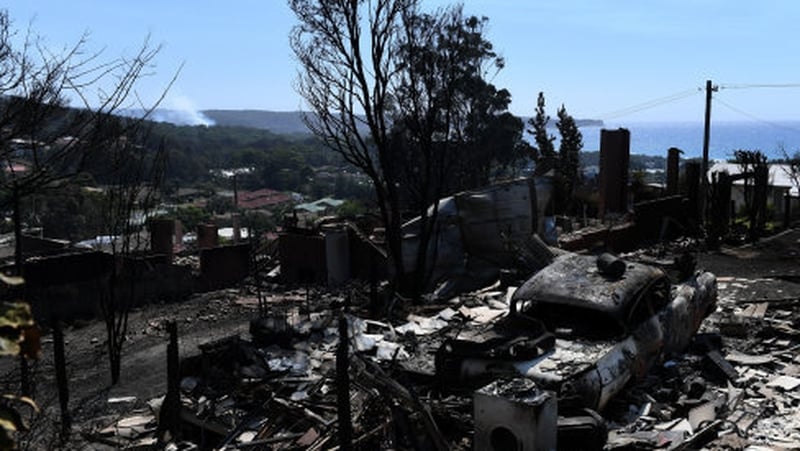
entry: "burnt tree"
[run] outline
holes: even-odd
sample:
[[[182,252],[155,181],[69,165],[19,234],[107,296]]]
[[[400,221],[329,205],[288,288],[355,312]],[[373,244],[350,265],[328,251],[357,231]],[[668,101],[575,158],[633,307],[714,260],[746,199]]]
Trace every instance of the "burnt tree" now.
[[[760,151],[738,150],[734,152],[734,160],[740,167],[742,177],[744,181],[744,193],[745,211],[748,221],[748,239],[754,242],[762,235],[766,224],[769,169],[766,156]]]
[[[6,175],[0,179],[0,190],[12,210],[16,245],[15,252],[17,270],[21,273],[23,253],[21,236],[24,226],[23,200],[40,192],[57,189],[86,169],[87,165],[120,137],[132,134],[144,125],[144,120],[160,101],[147,108],[133,101],[136,84],[152,69],[159,47],[153,46],[146,40],[133,56],[104,60],[101,53],[92,53],[87,49],[88,41],[85,35],[70,47],[60,52],[47,48],[37,34],[29,29],[20,44],[7,11],[0,10],[0,158]],[[120,121],[113,115],[128,107],[142,107],[144,117]]]
[[[155,150],[136,143],[145,139],[132,137],[118,140],[106,154],[106,163],[109,170],[107,176],[112,182],[105,190],[102,211],[104,226],[110,238],[108,244],[114,262],[106,286],[101,288],[100,309],[106,325],[108,352],[112,384],[116,384],[120,377],[122,349],[127,331],[129,313],[137,297],[137,280],[147,264],[137,257],[149,247],[149,238],[144,232],[144,227],[158,203],[167,156],[162,142]]]
[[[49,48],[33,30],[27,30],[20,39],[7,10],[0,10],[0,159],[4,170],[0,182],[1,202],[11,209],[15,242],[15,266],[17,274],[23,275],[24,263],[22,235],[25,224],[24,200],[39,193],[57,190],[86,169],[88,165],[122,137],[135,135],[144,125],[145,119],[161,99],[148,107],[134,101],[136,85],[152,68],[160,47],[152,46],[147,39],[132,56],[104,60],[102,52],[90,52],[86,34],[72,45],[60,51]],[[145,112],[141,117],[121,120],[114,115],[127,107],[139,107]],[[21,365],[23,391],[29,391],[27,380],[27,364],[23,357]]]
[[[486,148],[470,144],[472,138],[483,132],[483,118],[495,117],[499,127],[513,129],[513,121],[501,115],[510,100],[509,92],[496,89],[484,80],[488,70],[502,68],[502,60],[494,54],[484,35],[485,19],[464,16],[460,7],[445,8],[432,14],[421,13],[417,0],[290,0],[289,4],[299,20],[290,37],[291,46],[301,65],[297,88],[314,114],[307,116],[308,127],[330,148],[369,177],[386,231],[386,238],[397,289],[416,298],[427,284],[431,265],[428,260],[436,257],[431,245],[439,198],[448,191],[459,167],[477,170],[468,175],[484,181],[488,172],[486,161],[499,160],[507,149],[499,149],[480,160],[475,152]],[[406,206],[411,216],[418,216],[415,245],[404,249],[402,228]]]

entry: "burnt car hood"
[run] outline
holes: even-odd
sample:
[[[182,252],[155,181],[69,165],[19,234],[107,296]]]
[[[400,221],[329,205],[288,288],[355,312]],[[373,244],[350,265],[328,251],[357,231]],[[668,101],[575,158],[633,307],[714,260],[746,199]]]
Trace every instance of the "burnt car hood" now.
[[[610,352],[619,343],[612,341],[595,342],[593,341],[556,339],[552,350],[537,360],[521,361],[515,362],[514,367],[521,374],[529,375],[536,380],[558,382],[575,376],[595,365],[598,361]]]
[[[624,274],[617,278],[608,277],[598,270],[595,257],[575,254],[565,254],[558,257],[548,266],[527,280],[513,295],[510,308],[512,315],[520,312],[543,321],[552,330],[562,327],[577,328],[575,336],[608,339],[624,336],[650,313],[662,309],[669,301],[670,283],[666,273],[659,268],[638,263],[626,262]],[[647,296],[649,312],[636,312],[642,307],[643,296]]]

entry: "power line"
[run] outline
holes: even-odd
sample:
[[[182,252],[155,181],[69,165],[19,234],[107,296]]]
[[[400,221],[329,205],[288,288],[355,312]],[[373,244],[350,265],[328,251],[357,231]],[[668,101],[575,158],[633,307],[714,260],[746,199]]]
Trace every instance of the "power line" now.
[[[609,119],[614,119],[657,107],[695,95],[700,91],[696,88],[685,90],[666,96],[658,98],[622,109],[611,112],[600,116],[600,119],[606,120]]]
[[[729,103],[722,100],[718,97],[714,97],[714,101],[727,108],[754,121],[758,122],[777,128],[783,129],[797,133],[800,133],[800,128],[792,127],[779,123],[770,121],[759,117],[753,114],[734,106]]]
[[[602,120],[615,119],[658,107],[670,103],[695,95],[703,91],[703,88],[693,88],[682,91],[673,94],[651,100],[625,108],[607,113],[599,116]],[[761,83],[750,83],[746,84],[727,84],[719,85],[719,89],[728,89],[732,90],[741,89],[758,89],[762,88],[779,89],[795,89],[800,88],[800,83],[781,83],[777,84]],[[738,109],[721,101],[720,103],[743,115],[747,116],[749,114]],[[781,126],[777,124],[770,124],[779,128]]]
[[[771,84],[762,84],[730,84],[720,85],[720,89],[742,89],[765,88],[800,88],[800,83],[793,83]]]

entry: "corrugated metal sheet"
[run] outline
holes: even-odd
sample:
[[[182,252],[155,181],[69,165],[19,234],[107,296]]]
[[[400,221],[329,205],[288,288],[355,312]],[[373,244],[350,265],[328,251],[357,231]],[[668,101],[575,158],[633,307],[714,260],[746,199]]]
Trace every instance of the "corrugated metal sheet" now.
[[[545,178],[521,178],[478,190],[463,192],[439,201],[436,234],[427,253],[428,262],[434,262],[431,282],[436,283],[450,277],[470,277],[478,274],[487,275],[486,267],[496,271],[513,264],[516,253],[514,244],[529,239],[534,232],[542,233],[543,225],[543,214],[550,198],[550,180]],[[406,271],[413,271],[416,265],[416,257],[419,244],[419,217],[403,225],[403,257]]]

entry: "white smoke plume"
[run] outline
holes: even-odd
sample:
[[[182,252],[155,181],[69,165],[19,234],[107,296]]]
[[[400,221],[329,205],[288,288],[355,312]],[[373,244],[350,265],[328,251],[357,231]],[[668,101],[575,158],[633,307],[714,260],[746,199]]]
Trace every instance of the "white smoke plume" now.
[[[168,96],[165,109],[158,109],[153,112],[150,118],[154,121],[171,123],[177,125],[185,125],[194,126],[198,125],[209,126],[215,125],[214,121],[198,110],[190,99],[184,95]]]

